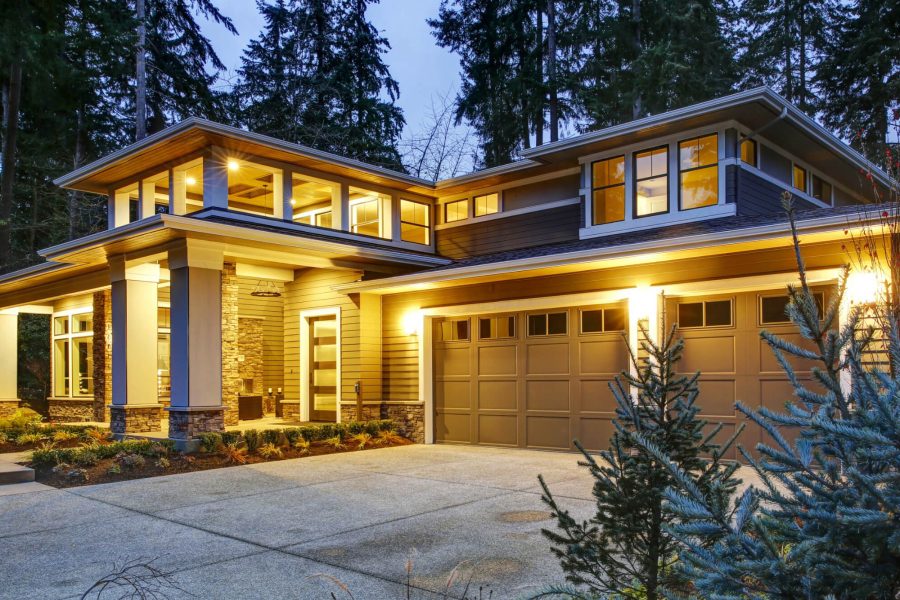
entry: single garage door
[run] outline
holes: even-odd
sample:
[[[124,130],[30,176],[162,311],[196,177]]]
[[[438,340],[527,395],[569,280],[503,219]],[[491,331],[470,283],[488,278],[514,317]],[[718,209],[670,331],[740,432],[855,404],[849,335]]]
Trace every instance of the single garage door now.
[[[685,341],[684,357],[679,370],[685,373],[701,372],[699,396],[697,402],[701,407],[701,415],[711,423],[723,423],[723,435],[732,435],[738,423],[747,422],[738,442],[751,451],[760,441],[770,443],[770,438],[762,428],[745,419],[734,407],[736,399],[751,407],[764,407],[782,412],[786,402],[792,399],[792,388],[769,346],[759,335],[765,329],[803,347],[811,347],[784,315],[788,297],[782,289],[769,292],[752,292],[704,297],[666,298],[666,315],[678,324],[678,333]],[[810,369],[812,362],[791,360],[799,378],[807,382],[811,380]],[[826,300],[829,289],[815,289],[816,297],[821,308]],[[785,436],[790,439],[795,437],[791,431],[784,430]],[[732,448],[731,458],[737,458],[737,448]]]
[[[493,445],[526,448],[571,449],[573,438],[592,449],[605,448],[612,431],[615,403],[608,383],[629,364],[627,350],[623,336],[628,322],[625,304],[434,319],[434,371],[435,439],[440,442]]]

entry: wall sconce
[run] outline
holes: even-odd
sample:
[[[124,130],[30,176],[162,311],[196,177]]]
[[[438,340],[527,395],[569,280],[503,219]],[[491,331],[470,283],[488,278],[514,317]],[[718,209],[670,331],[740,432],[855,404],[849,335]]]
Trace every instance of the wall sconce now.
[[[236,160],[230,159],[227,164],[229,170],[233,171],[237,171],[239,168],[239,164]]]
[[[873,271],[861,271],[852,270],[847,277],[845,295],[845,301],[849,301],[851,306],[866,305],[875,303],[884,292],[885,281],[881,273]]]
[[[421,328],[422,314],[420,310],[414,310],[405,314],[402,319],[402,325],[405,335],[410,336],[414,336],[419,334]]]
[[[657,303],[658,293],[652,288],[648,286],[640,286],[629,291],[628,300],[629,311],[633,318],[639,321],[648,319],[655,314],[658,309]]]

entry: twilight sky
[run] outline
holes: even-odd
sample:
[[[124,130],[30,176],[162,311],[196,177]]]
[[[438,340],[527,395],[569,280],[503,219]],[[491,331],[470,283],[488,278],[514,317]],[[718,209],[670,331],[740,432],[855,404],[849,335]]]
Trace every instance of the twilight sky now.
[[[390,42],[393,49],[384,57],[393,76],[399,83],[400,93],[398,104],[403,109],[407,124],[404,134],[419,130],[428,113],[432,97],[459,88],[459,63],[457,57],[446,50],[437,46],[425,19],[437,15],[440,0],[383,0],[380,4],[372,5],[369,10],[370,19]],[[247,43],[259,35],[264,23],[253,0],[221,0],[215,3],[224,14],[231,18],[239,32],[239,36],[231,36],[222,26],[206,22],[203,29],[232,76],[241,63],[240,58]]]

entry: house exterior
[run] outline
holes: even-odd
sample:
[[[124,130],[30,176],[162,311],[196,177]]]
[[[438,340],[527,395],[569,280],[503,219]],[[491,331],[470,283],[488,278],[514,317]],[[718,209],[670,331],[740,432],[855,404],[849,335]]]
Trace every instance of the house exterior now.
[[[732,430],[738,421],[733,402],[781,408],[792,389],[758,332],[764,328],[800,340],[784,315],[786,284],[796,281],[796,266],[780,196],[787,190],[796,198],[810,279],[826,303],[847,258],[844,232],[866,221],[891,184],[886,175],[775,93],[759,88],[526,150],[516,162],[435,183],[204,120],[191,118],[58,179],[62,188],[109,195],[109,229],[43,250],[44,263],[0,277],[0,400],[0,412],[16,407],[16,320],[19,313],[46,313],[52,321],[52,419],[106,421],[117,434],[157,431],[166,420],[170,438],[184,440],[275,412],[286,419],[338,421],[361,418],[392,418],[415,440],[569,450],[577,437],[588,448],[606,447],[615,405],[607,384],[629,365],[626,339],[636,347],[641,321],[654,337],[674,324],[686,342],[683,371],[702,370],[700,404],[706,417]],[[740,440],[751,447],[764,433],[748,426]],[[808,365],[797,364],[799,376],[809,378]]]

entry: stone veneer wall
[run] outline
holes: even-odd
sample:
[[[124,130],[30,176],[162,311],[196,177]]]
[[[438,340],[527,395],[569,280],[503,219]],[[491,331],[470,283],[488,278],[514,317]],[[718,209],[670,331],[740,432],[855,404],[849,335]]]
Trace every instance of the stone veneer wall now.
[[[255,318],[238,317],[239,343],[239,355],[244,359],[239,362],[239,376],[241,380],[249,378],[253,380],[252,394],[263,394],[264,374],[263,341],[263,319]]]
[[[205,411],[169,411],[169,439],[186,441],[198,436],[202,433],[209,432],[221,432],[225,430],[224,417],[224,411],[221,409]]]
[[[11,417],[19,407],[19,400],[15,399],[16,400],[0,400],[0,419]]]
[[[110,415],[109,406],[112,401],[112,327],[111,294],[110,289],[93,293],[93,370],[94,390],[93,411],[92,420],[99,422],[109,422]]]
[[[423,404],[400,404],[380,403],[378,404],[362,404],[362,420],[390,419],[396,424],[398,433],[418,443],[425,443],[425,416]],[[341,422],[353,421],[357,420],[357,407],[355,403],[344,403],[341,407]]]
[[[222,318],[222,403],[225,408],[224,415],[224,425],[238,425],[238,397],[241,387],[239,364],[239,330],[238,307],[239,284],[236,275],[236,266],[232,263],[225,263],[222,272],[221,298]]]
[[[58,422],[71,422],[94,421],[94,403],[92,399],[88,398],[52,398],[48,400],[48,412],[51,421]]]
[[[162,413],[162,407],[134,407],[112,406],[110,409],[110,430],[114,433],[118,434],[152,432],[160,429]]]

